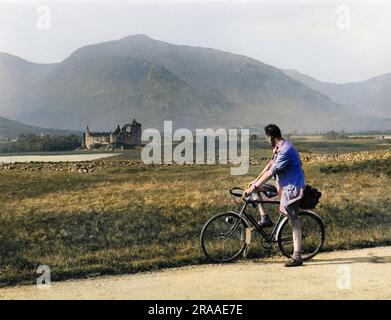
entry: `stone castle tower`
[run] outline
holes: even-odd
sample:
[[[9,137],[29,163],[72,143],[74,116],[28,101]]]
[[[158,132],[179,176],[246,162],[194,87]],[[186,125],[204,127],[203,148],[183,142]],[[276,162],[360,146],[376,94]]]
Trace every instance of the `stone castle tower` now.
[[[128,148],[133,147],[137,145],[141,145],[141,141],[142,127],[140,123],[133,119],[132,123],[126,124],[121,128],[119,124],[114,132],[91,132],[87,126],[86,130],[83,134],[82,143],[82,148],[85,149],[105,148],[109,149],[122,148]]]

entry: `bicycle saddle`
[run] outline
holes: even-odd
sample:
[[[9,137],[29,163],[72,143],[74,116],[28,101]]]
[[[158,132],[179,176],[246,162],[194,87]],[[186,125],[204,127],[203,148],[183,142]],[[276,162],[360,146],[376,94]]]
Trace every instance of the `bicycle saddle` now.
[[[262,187],[261,191],[266,197],[271,198],[276,197],[278,194],[277,188],[273,185],[269,184],[263,184]]]

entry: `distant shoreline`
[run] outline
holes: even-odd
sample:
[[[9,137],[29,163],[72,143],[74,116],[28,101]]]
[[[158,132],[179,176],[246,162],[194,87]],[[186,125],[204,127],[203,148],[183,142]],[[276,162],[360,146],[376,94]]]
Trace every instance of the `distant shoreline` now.
[[[0,156],[0,163],[29,162],[69,162],[88,161],[111,157],[119,155],[121,153],[96,153],[92,154],[68,154],[58,155],[60,154],[54,155],[20,155]]]

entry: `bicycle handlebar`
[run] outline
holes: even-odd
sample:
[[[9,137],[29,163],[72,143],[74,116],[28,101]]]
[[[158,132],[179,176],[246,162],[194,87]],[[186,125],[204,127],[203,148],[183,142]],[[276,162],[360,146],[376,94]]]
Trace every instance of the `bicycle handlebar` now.
[[[244,193],[244,191],[243,193],[244,189],[239,187],[235,187],[229,190],[230,194],[236,197],[243,197]],[[239,190],[243,192],[240,193],[234,192],[233,190]]]

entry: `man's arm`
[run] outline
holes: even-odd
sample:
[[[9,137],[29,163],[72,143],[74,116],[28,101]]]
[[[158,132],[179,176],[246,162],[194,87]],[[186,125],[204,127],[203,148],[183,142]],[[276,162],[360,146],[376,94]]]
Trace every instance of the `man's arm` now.
[[[263,174],[256,182],[252,184],[254,188],[256,188],[263,185],[265,183],[270,180],[270,178],[274,175],[274,171],[271,169],[266,170]]]
[[[270,168],[264,172],[263,173],[261,177],[254,182],[252,182],[248,189],[245,190],[245,194],[248,195],[252,193],[255,189],[256,188],[262,185],[268,181],[274,175],[274,171]]]
[[[260,186],[269,180],[272,176],[280,171],[281,171],[288,165],[289,161],[289,156],[287,151],[281,151],[278,155],[275,162],[273,164],[272,160],[269,164],[270,165],[268,169],[263,174],[260,178],[255,181],[252,182],[248,189],[245,190],[245,194],[251,194],[255,189],[255,188]]]
[[[264,168],[260,174],[255,179],[249,183],[249,187],[250,186],[253,184],[262,177],[265,173],[266,172],[271,168],[273,161],[270,161]]]

